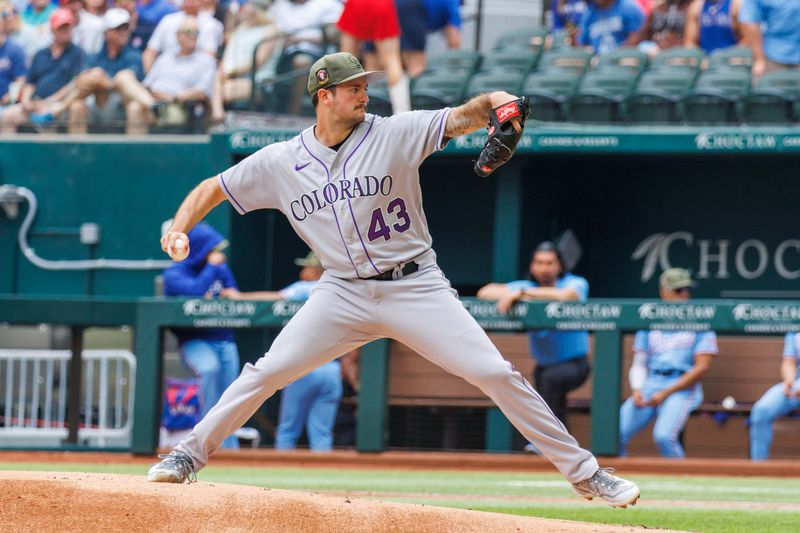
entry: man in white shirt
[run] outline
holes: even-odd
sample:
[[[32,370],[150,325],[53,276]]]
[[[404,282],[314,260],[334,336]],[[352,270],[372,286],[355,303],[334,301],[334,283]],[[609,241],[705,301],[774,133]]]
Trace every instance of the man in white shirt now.
[[[143,64],[145,72],[149,72],[154,63],[159,55],[168,52],[175,54],[179,53],[180,47],[177,36],[179,28],[188,17],[196,18],[196,22],[199,32],[196,44],[197,49],[215,57],[223,42],[223,24],[206,13],[200,13],[201,0],[183,0],[182,10],[165,16],[159,23],[148,43],[146,49],[143,53]]]

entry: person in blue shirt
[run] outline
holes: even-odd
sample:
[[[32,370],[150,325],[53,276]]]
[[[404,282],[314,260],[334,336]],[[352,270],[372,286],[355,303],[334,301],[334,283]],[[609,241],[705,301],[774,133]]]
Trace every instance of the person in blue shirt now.
[[[17,123],[22,123],[35,116],[51,112],[69,93],[72,88],[71,82],[81,71],[85,62],[85,54],[80,48],[72,43],[72,32],[76,22],[71,11],[62,7],[55,10],[50,18],[50,26],[53,36],[53,41],[51,45],[38,51],[34,56],[28,71],[25,84],[20,93],[20,105],[6,110],[7,118]],[[70,120],[70,132],[74,126]]]
[[[800,3],[796,0],[745,0],[739,16],[745,38],[745,43],[753,49],[753,60],[752,75],[756,78],[767,72],[787,68],[797,68],[800,64]]]
[[[18,123],[14,121],[5,119],[6,110],[11,108],[12,104],[10,89],[11,85],[16,83],[21,87],[27,71],[25,54],[22,48],[12,41],[8,39],[7,34],[12,30],[9,26],[12,17],[15,12],[14,6],[5,0],[1,0],[0,5],[0,128],[5,132],[14,132]]]
[[[142,51],[146,48],[150,38],[153,34],[160,21],[167,15],[177,12],[178,8],[172,3],[167,0],[137,0],[135,8],[138,15],[136,25],[132,33],[131,44],[136,50]]]
[[[601,54],[614,51],[634,33],[641,27],[645,20],[644,14],[638,4],[633,0],[591,0],[588,8],[581,19],[578,44],[592,47],[595,53]]]
[[[679,439],[691,412],[701,405],[704,396],[700,380],[707,372],[718,349],[715,332],[675,331],[650,330],[636,332],[633,348],[633,362],[628,375],[632,393],[620,408],[620,455],[627,455],[627,446],[633,436],[640,432],[655,418],[653,437],[661,455],[670,458],[685,458],[685,451]],[[688,302],[693,284],[689,271],[679,268],[672,268],[663,272],[659,281],[661,299],[669,303]]]
[[[768,459],[773,436],[773,422],[778,418],[786,415],[800,407],[800,377],[798,377],[798,360],[800,360],[800,333],[788,333],[785,338],[781,371],[782,382],[771,387],[753,406],[750,416],[750,456],[752,460],[759,461]]]
[[[281,450],[295,449],[305,427],[310,449],[319,452],[331,451],[333,444],[333,431],[340,401],[343,393],[342,372],[340,361],[336,359],[327,363],[288,385],[282,390],[278,425],[276,431],[275,448]],[[307,300],[324,272],[321,262],[312,251],[306,257],[295,259],[295,264],[302,267],[299,276],[299,280],[279,291],[240,292],[234,288],[223,291],[223,297],[235,299],[262,300],[284,300],[303,301]]]
[[[531,330],[528,335],[531,355],[536,361],[533,377],[534,385],[539,393],[561,422],[567,425],[567,393],[582,385],[589,376],[590,366],[587,357],[589,346],[588,332],[582,331],[571,332],[546,330]],[[480,289],[477,294],[478,298],[498,301],[498,309],[505,314],[520,300],[584,301],[588,298],[589,284],[584,278],[565,272],[564,263],[556,246],[548,240],[537,246],[533,252],[530,267],[530,278],[506,283],[491,283]]]
[[[741,29],[738,19],[741,10],[742,0],[694,0],[687,13],[684,34],[684,46],[702,48],[707,55],[718,49],[723,49],[738,45],[741,39]]]
[[[206,223],[199,223],[189,234],[190,252],[187,258],[167,268],[163,274],[165,296],[178,296],[200,298],[218,298],[225,289],[239,290],[222,250],[229,244],[219,232]],[[240,359],[232,328],[173,328],[173,332],[178,339],[182,360],[199,380],[202,417],[217,403],[225,389],[236,379],[240,371]],[[238,439],[232,435],[223,440],[222,448],[239,449]]]
[[[104,42],[100,51],[87,59],[86,68],[78,77],[70,93],[51,110],[50,114],[34,117],[38,122],[47,122],[69,109],[72,116],[73,132],[86,133],[89,119],[95,124],[116,125],[125,120],[127,134],[147,133],[149,121],[147,106],[141,102],[143,92],[149,99],[149,93],[142,83],[144,76],[141,54],[129,45],[131,18],[127,10],[120,8],[111,8],[103,15]]]

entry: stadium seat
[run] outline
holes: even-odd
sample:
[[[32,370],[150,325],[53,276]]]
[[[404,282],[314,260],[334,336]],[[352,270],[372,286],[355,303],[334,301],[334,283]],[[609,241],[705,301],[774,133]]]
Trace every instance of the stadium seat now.
[[[651,59],[650,64],[650,68],[673,67],[687,67],[699,70],[705,57],[704,52],[698,48],[673,47],[661,52]]]
[[[503,48],[505,49],[495,50],[490,52],[484,56],[480,70],[481,72],[496,71],[515,71],[526,75],[534,70],[539,59],[540,53],[526,49],[518,48]]]
[[[675,123],[681,121],[682,111],[681,101],[691,87],[696,77],[696,72],[690,68],[684,68],[672,67],[646,71],[640,79],[635,90],[626,103],[626,119],[631,122],[640,123]]]
[[[429,55],[427,59],[427,71],[435,72],[445,70],[455,72],[466,72],[470,74],[477,70],[481,60],[481,56],[479,52],[469,50],[460,49],[456,50],[449,50],[442,53]]]
[[[576,91],[581,74],[568,69],[552,69],[533,73],[526,78],[520,93],[530,98],[531,112],[531,118],[542,121],[562,121],[567,119],[567,101]]]
[[[481,72],[477,73],[471,77],[467,85],[464,96],[464,101],[479,94],[496,91],[506,91],[512,94],[518,94],[525,76],[521,73],[515,72],[508,72],[493,71],[489,72]]]
[[[683,101],[685,120],[691,123],[716,124],[735,123],[739,121],[738,104],[749,92],[751,79],[750,73],[739,69],[704,71],[698,78],[694,89],[689,92]]]
[[[457,105],[461,103],[466,85],[471,73],[464,71],[426,71],[414,80],[411,89],[411,100],[413,109],[438,109],[449,106]]]
[[[728,48],[715,50],[708,59],[708,69],[731,68],[741,69],[749,71],[752,69],[753,59],[752,50],[748,47],[738,46]]]
[[[547,28],[534,26],[506,32],[496,41],[494,48],[496,50],[512,48],[517,49],[528,49],[538,53],[544,48],[548,32]]]
[[[797,104],[800,99],[800,71],[789,69],[764,74],[759,80],[754,88],[745,98],[742,105],[742,121],[749,123],[774,124],[786,124],[794,122],[798,119]]]
[[[549,50],[542,55],[538,63],[538,70],[549,70],[553,68],[561,68],[574,70],[579,73],[583,73],[589,66],[593,56],[592,52],[577,48],[560,48]]]
[[[597,63],[595,68],[616,67],[622,67],[630,69],[640,74],[647,67],[648,61],[648,55],[636,48],[624,47],[615,51],[603,54],[597,56]]]
[[[392,112],[391,101],[390,103],[387,81],[385,79],[371,83],[368,90],[369,101],[368,106],[368,112],[382,116],[391,116]]]
[[[626,68],[618,67],[608,67],[603,69],[593,69],[586,73],[581,80],[578,90],[569,100],[569,120],[577,122],[620,122],[623,117],[623,104],[635,86],[637,74]]]

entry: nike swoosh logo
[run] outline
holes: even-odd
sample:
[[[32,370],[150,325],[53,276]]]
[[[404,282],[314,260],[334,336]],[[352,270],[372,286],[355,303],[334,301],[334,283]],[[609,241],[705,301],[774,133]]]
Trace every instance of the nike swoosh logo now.
[[[296,164],[294,168],[295,168],[296,171],[299,171],[308,166],[311,162],[310,161],[303,164]]]

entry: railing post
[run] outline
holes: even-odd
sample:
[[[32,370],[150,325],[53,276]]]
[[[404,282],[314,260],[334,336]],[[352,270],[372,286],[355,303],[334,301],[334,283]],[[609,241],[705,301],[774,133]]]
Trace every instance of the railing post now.
[[[135,341],[135,354],[137,359],[131,452],[135,454],[150,455],[154,454],[158,445],[161,412],[162,384],[162,360],[159,323],[153,312],[153,306],[139,301],[136,306]]]
[[[70,329],[71,333],[70,346],[71,352],[71,356],[68,379],[67,422],[68,432],[67,443],[75,445],[78,444],[78,435],[80,420],[80,413],[82,378],[83,326],[73,325]]]
[[[616,456],[619,452],[619,408],[621,400],[622,346],[622,333],[618,330],[597,332],[595,336],[594,370],[591,417],[591,448],[594,455],[609,456]]]
[[[360,358],[360,379],[361,387],[358,400],[356,435],[356,449],[361,452],[380,452],[386,449],[386,424],[388,413],[389,339],[380,339],[372,342],[362,348]]]

